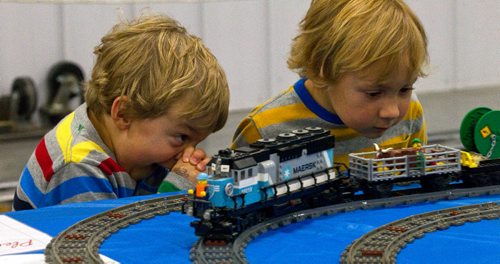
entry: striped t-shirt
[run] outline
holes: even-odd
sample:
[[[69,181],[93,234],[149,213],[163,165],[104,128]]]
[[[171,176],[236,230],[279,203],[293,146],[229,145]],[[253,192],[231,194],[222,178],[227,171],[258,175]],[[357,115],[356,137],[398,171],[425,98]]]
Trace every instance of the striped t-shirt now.
[[[396,148],[409,147],[414,138],[419,138],[425,145],[427,138],[422,107],[415,94],[413,94],[410,106],[404,118],[396,125],[387,130],[381,137],[373,139],[362,136],[352,129],[345,126],[337,115],[331,113],[319,105],[313,98],[304,85],[306,79],[301,79],[291,87],[275,97],[270,99],[253,109],[251,113],[240,122],[233,139],[232,148],[244,146],[254,142],[260,138],[275,138],[279,133],[288,132],[297,129],[308,127],[321,127],[328,130],[336,137],[334,161],[348,165],[348,154],[374,150],[373,142],[384,148]]]
[[[41,139],[22,172],[14,198],[13,209],[18,210],[37,208],[53,205],[76,202],[127,197],[137,195],[156,193],[158,187],[168,171],[160,167],[150,176],[143,180],[136,182],[116,161],[114,154],[103,142],[87,115],[87,105],[83,104],[61,121]]]

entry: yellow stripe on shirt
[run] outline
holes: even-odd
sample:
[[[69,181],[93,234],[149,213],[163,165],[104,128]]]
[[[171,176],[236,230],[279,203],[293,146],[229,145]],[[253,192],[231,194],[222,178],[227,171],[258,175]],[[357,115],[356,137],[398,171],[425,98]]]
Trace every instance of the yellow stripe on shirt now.
[[[72,134],[71,125],[74,118],[74,112],[73,112],[67,116],[61,121],[56,130],[56,137],[64,158],[64,162],[66,163],[70,161],[71,159],[71,150],[73,138]]]
[[[73,142],[73,132],[71,128],[72,122],[74,118],[74,112],[70,114],[63,120],[61,122],[57,128],[56,132],[56,136],[64,158],[64,163],[75,162],[80,163],[92,150],[96,150],[100,152],[105,152],[102,148],[94,142],[90,141],[84,141],[72,146]]]
[[[260,128],[266,127],[270,125],[274,125],[277,123],[283,123],[295,120],[302,119],[307,119],[316,117],[316,115],[312,112],[303,104],[298,103],[296,104],[292,104],[266,110],[253,117],[256,123],[258,123]]]
[[[94,142],[90,141],[84,141],[86,142],[81,142],[75,145],[71,150],[72,154],[71,157],[71,161],[79,163],[82,160],[92,151],[98,151],[104,153],[104,150],[98,145]]]

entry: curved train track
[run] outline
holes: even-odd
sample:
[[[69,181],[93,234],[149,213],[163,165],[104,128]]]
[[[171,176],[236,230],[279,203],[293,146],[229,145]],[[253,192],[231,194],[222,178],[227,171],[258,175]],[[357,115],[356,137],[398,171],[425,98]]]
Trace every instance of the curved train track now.
[[[180,211],[182,205],[187,199],[187,195],[177,195],[173,196],[165,197],[141,201],[120,207],[104,212],[83,220],[70,227],[51,240],[45,251],[46,263],[105,263],[100,257],[98,251],[101,244],[108,236],[120,229],[139,222],[139,221],[151,218],[158,215],[164,215],[176,211]]]
[[[456,199],[464,197],[472,197],[484,195],[491,195],[500,194],[500,185],[493,186],[464,189],[456,189],[431,193],[415,194],[389,198],[369,200],[363,200],[311,209],[294,213],[270,220],[254,226],[241,233],[234,242],[226,245],[220,245],[211,241],[203,241],[201,238],[193,247],[190,254],[190,259],[195,263],[248,263],[243,251],[251,241],[260,235],[269,231],[294,223],[325,216],[362,209],[371,209],[385,207],[389,207],[435,201],[447,199]],[[347,263],[380,263],[378,262],[361,262],[357,261]]]
[[[456,226],[461,225],[467,222],[476,222],[486,219],[490,220],[500,218],[500,202],[495,203],[491,202],[487,203],[450,208],[425,213],[408,217],[382,226],[369,232],[352,243],[343,253],[341,257],[341,263],[396,263],[396,257],[399,251],[407,244],[411,242],[415,239],[420,238],[426,233],[447,229],[451,226]]]
[[[101,244],[111,234],[121,229],[145,219],[149,219],[157,215],[161,215],[180,210],[188,197],[187,195],[176,195],[137,202],[101,213],[81,221],[62,232],[50,242],[45,251],[47,263],[104,263],[98,252]],[[249,228],[244,232],[232,243],[226,243],[219,241],[205,241],[200,238],[190,251],[190,259],[195,263],[247,263],[244,251],[247,245],[258,236],[271,230],[294,223],[323,216],[361,209],[369,209],[383,207],[387,207],[456,198],[500,194],[500,185],[494,186],[465,189],[456,189],[431,193],[417,194],[381,199],[369,200],[363,200],[323,207],[294,213],[270,220]],[[351,262],[343,256],[341,260],[347,263],[363,263],[357,257],[355,262]],[[438,230],[440,228],[429,228],[427,232]],[[392,256],[396,254],[400,250],[393,250]],[[461,222],[468,221],[462,218]],[[412,239],[420,237],[416,235]]]

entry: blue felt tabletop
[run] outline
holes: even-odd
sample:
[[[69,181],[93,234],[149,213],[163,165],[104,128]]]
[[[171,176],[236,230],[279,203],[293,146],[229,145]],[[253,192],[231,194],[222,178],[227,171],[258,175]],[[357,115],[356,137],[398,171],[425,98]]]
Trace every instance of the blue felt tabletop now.
[[[245,252],[249,263],[338,263],[341,253],[351,242],[371,230],[387,223],[416,214],[452,207],[500,200],[500,196],[496,195],[425,203],[381,209],[361,210],[313,219],[287,226],[261,235],[249,244]],[[123,263],[189,263],[189,249],[198,240],[189,224],[195,218],[179,213],[172,213],[143,221],[117,232],[103,242],[100,253]],[[500,220],[485,220],[480,222],[466,224],[427,234],[407,245],[398,255],[396,263],[500,263]],[[11,217],[53,236],[79,221],[96,214],[122,205],[148,198],[157,198],[163,194],[112,200],[108,200],[49,207],[35,210],[6,213]]]

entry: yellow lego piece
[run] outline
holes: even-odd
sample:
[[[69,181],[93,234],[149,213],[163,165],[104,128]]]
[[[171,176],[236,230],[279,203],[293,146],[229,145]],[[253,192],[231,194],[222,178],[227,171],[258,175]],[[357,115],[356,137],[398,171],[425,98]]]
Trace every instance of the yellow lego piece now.
[[[471,168],[475,168],[479,166],[480,162],[485,159],[484,156],[474,152],[471,152],[461,151],[461,165],[467,167]]]
[[[484,126],[486,127],[483,127],[480,131],[481,134],[483,138],[484,138],[488,137],[491,133],[491,131],[489,127],[488,126]]]

